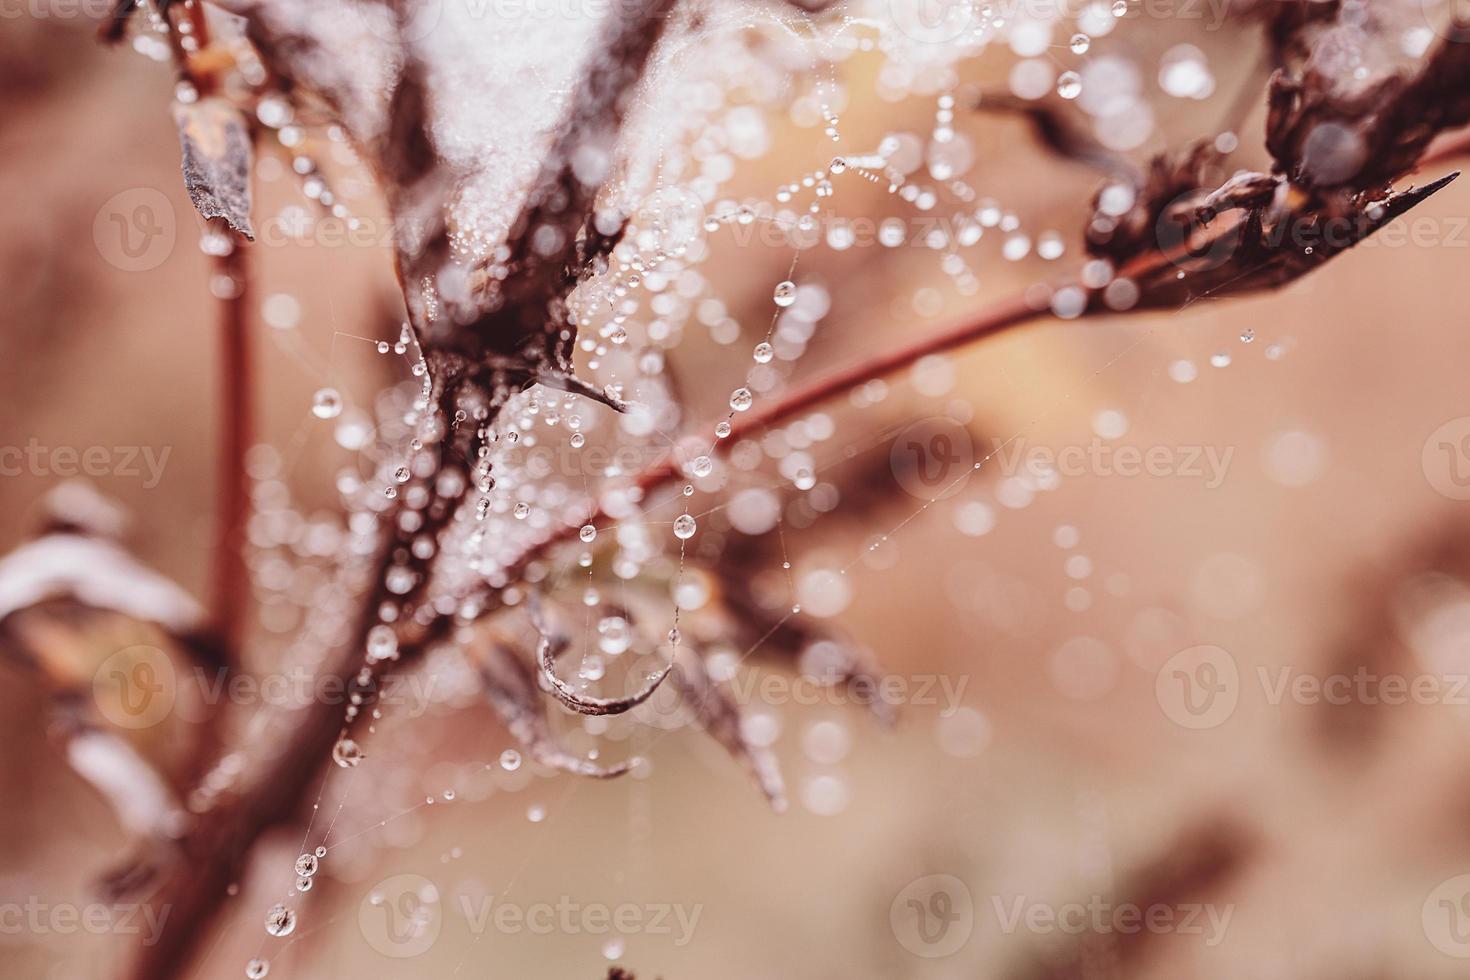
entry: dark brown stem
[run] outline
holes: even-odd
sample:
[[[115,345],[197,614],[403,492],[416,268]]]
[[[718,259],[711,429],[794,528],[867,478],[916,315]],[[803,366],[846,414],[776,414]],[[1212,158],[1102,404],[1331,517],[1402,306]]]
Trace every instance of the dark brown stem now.
[[[419,558],[408,545],[419,534],[438,538],[449,527],[474,475],[470,470],[481,427],[490,424],[506,392],[487,365],[503,337],[489,337],[482,323],[462,326],[449,337],[432,337],[421,317],[415,317],[434,392],[433,404],[446,428],[416,454],[438,454],[432,472],[414,479],[433,494],[416,531],[408,531],[398,519],[407,505],[403,493],[381,523],[379,556],[361,593],[358,619],[344,645],[332,653],[321,671],[364,697],[353,717],[345,718],[341,705],[322,698],[307,707],[279,750],[210,803],[179,844],[185,858],[153,900],[171,910],[167,926],[154,944],[140,949],[125,975],[133,980],[168,980],[181,974],[208,931],[257,839],[265,830],[295,817],[330,759],[333,745],[369,716],[383,673],[408,669],[428,648],[448,636],[456,620],[436,612],[430,600],[434,556]],[[545,170],[529,198],[510,242],[512,253],[524,256],[512,275],[516,285],[499,308],[506,321],[539,349],[549,310],[557,313],[574,281],[554,265],[532,259],[521,240],[549,223],[564,228],[568,242],[590,217],[597,188],[584,186],[573,176],[574,152],[583,139],[610,146],[633,86],[637,83],[673,6],[673,0],[655,0],[635,14],[613,15],[578,91]],[[400,140],[418,150],[401,168],[417,181],[429,181],[435,166],[421,79],[416,71],[405,71],[397,104]],[[366,663],[365,644],[385,602],[398,604],[397,659]],[[410,594],[399,596],[386,586],[388,570],[397,564],[415,575]],[[456,492],[442,493],[440,475],[456,474]],[[233,429],[226,438],[243,446],[247,432]],[[562,209],[555,208],[558,188],[567,193]],[[404,275],[405,285],[418,281],[416,276]],[[366,669],[366,684],[356,681]],[[456,411],[462,397],[467,410]]]

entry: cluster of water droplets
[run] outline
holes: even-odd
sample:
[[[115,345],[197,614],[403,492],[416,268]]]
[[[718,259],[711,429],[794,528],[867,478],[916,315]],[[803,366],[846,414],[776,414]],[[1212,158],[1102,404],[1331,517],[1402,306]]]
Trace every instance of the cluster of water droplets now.
[[[960,16],[935,25],[885,2],[863,4],[803,34],[772,30],[764,13],[744,21],[824,62],[816,71],[785,77],[745,46],[721,47],[731,55],[678,66],[697,75],[649,107],[661,157],[612,191],[608,224],[629,215],[628,229],[601,273],[586,280],[569,300],[580,376],[630,407],[618,415],[579,396],[541,386],[509,395],[493,415],[462,411],[438,420],[427,404],[427,368],[406,325],[400,337],[370,340],[379,354],[408,358],[413,377],[360,407],[326,380],[310,399],[310,415],[352,459],[336,483],[353,516],[341,527],[300,514],[281,490],[289,460],[261,459],[253,556],[281,623],[299,621],[333,586],[329,568],[366,554],[373,519],[391,515],[405,544],[386,573],[388,599],[365,637],[363,688],[375,666],[398,656],[399,618],[416,612],[400,601],[421,585],[423,563],[436,560],[432,612],[474,619],[487,585],[503,605],[519,605],[531,589],[565,581],[562,554],[586,576],[576,587],[596,626],[577,676],[589,688],[603,683],[623,653],[680,642],[680,612],[697,613],[716,591],[697,569],[733,539],[804,527],[838,508],[844,495],[823,470],[854,437],[839,430],[841,414],[815,410],[768,427],[750,424],[806,355],[833,303],[832,285],[800,267],[803,253],[916,247],[932,256],[955,294],[979,293],[985,262],[1058,261],[1071,247],[1060,231],[1033,227],[975,177],[977,151],[964,120],[985,96],[964,80],[961,64],[992,44],[1006,45],[1015,59],[1004,81],[1009,94],[1028,103],[1056,98],[1083,115],[1102,145],[1121,152],[1141,147],[1155,129],[1142,75],[1129,54],[1104,42],[1131,10],[1126,0],[1094,0],[1063,16],[1063,8],[1008,17],[1003,4],[956,4]],[[291,205],[273,217],[294,239],[309,236],[328,218],[357,227],[343,200],[355,177],[332,184],[325,171],[357,167],[341,128],[310,133],[281,94],[265,93],[253,111],[285,153],[260,164],[262,180],[294,175],[315,212]],[[842,113],[854,97],[836,68],[852,58],[873,58],[876,96],[886,101],[925,100],[925,122],[864,141],[847,139]],[[813,813],[840,813],[850,792],[838,767],[852,740],[844,722],[818,718],[801,735],[802,752],[817,768],[802,782],[801,799]],[[789,609],[836,616],[851,597],[842,567],[797,568],[786,557],[753,587]],[[717,272],[732,250],[755,244],[790,266],[770,279],[770,320],[720,295]],[[1100,259],[1084,265],[1081,286],[1037,289],[1037,304],[1064,318],[1081,315],[1092,289],[1114,310],[1136,303],[1138,289]],[[813,153],[764,195],[749,193],[737,178],[742,162],[763,158],[786,124],[812,132]],[[616,585],[658,581],[673,609],[673,627],[650,640],[645,621],[603,605]],[[728,378],[713,392],[681,392],[670,370],[680,346],[706,343],[742,353],[709,373]],[[1158,86],[1171,97],[1200,99],[1214,89],[1204,54],[1179,45],[1159,64]],[[454,226],[456,254],[476,256],[487,278],[508,270],[502,226],[465,219]],[[467,486],[431,485],[425,445],[473,431]],[[337,768],[356,769],[366,755],[349,730],[365,699],[352,693],[331,756]],[[430,498],[462,495],[464,502],[441,537],[419,533]],[[300,303],[274,293],[262,302],[261,318],[280,331],[299,325]],[[937,315],[950,303],[941,288],[926,283],[913,289],[907,305],[919,318]],[[774,713],[755,711],[743,723],[751,745],[772,745],[783,727]],[[985,533],[995,518],[969,500],[954,504],[955,522],[963,534]],[[578,729],[586,755],[596,757],[596,739],[618,737],[622,722],[587,718]],[[680,477],[673,494],[652,492],[638,477],[667,457]],[[997,490],[1005,509],[1053,485],[1045,474]],[[884,403],[891,385],[875,379],[854,389],[848,405],[861,411]],[[1103,219],[1121,217],[1133,205],[1132,188],[1121,184],[1102,195]],[[267,915],[266,932],[281,938],[296,929],[296,912],[282,903]],[[296,890],[309,890],[325,848],[295,863]],[[893,543],[876,534],[859,559],[879,567]],[[507,777],[523,769],[521,754],[508,748],[490,768]],[[941,741],[972,744],[983,725],[969,718]],[[227,255],[229,240],[206,233],[204,251]],[[322,631],[341,638],[343,616],[320,616]],[[885,203],[882,217],[864,224],[874,192]],[[484,204],[473,185],[460,198],[467,211]],[[718,408],[713,425],[695,430],[686,411],[704,419]],[[526,818],[542,822],[546,807],[531,803]],[[457,790],[441,790],[426,803],[452,801]],[[257,959],[246,974],[262,978],[269,966]],[[551,540],[564,542],[565,552],[537,550]],[[292,565],[319,569],[297,580]],[[1085,601],[1069,590],[1069,609]]]

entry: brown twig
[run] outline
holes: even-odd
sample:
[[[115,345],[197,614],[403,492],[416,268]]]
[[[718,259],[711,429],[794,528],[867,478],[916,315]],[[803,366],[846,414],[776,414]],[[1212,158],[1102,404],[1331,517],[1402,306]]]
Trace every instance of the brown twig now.
[[[739,440],[783,422],[869,380],[884,377],[924,357],[961,347],[1023,325],[1048,311],[1029,303],[1023,294],[1001,300],[983,310],[922,338],[874,356],[863,356],[852,363],[821,376],[748,414],[735,416],[730,436],[716,443],[715,453],[724,453]],[[513,579],[531,562],[539,559],[553,548],[574,538],[579,528],[568,525],[532,544],[507,565],[507,575]],[[668,483],[682,475],[676,456],[670,451],[637,475],[635,485],[645,493]],[[587,523],[596,524],[608,517],[599,506]]]
[[[253,359],[249,337],[249,265],[242,236],[230,233],[233,248],[216,261],[218,274],[231,282],[232,294],[220,300],[220,347],[218,363],[221,388],[219,425],[220,441],[217,469],[219,511],[216,520],[216,542],[212,577],[214,626],[233,664],[237,664],[244,642],[246,605],[249,594],[249,576],[244,557],[244,528],[248,518],[250,493],[244,457],[253,441]]]

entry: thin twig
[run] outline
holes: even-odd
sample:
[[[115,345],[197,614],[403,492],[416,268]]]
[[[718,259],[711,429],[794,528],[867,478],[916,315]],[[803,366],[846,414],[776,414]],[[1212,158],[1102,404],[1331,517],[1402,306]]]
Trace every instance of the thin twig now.
[[[220,300],[220,347],[218,361],[221,390],[219,427],[220,443],[217,467],[219,511],[216,521],[216,544],[212,575],[213,598],[211,603],[216,629],[233,664],[238,663],[239,650],[243,650],[249,578],[244,556],[244,531],[249,509],[249,481],[244,457],[253,441],[253,359],[248,335],[249,265],[243,237],[231,232],[232,250],[216,260],[218,274],[231,280],[231,295]]]
[[[1004,332],[1027,323],[1049,311],[1029,303],[1024,295],[1017,295],[1002,300],[973,315],[912,342],[872,356],[864,356],[846,366],[816,378],[749,414],[735,416],[730,436],[715,444],[715,453],[723,453],[742,438],[775,426],[867,381],[886,376],[929,355],[951,350]],[[556,546],[575,537],[580,528],[568,525],[532,544],[507,566],[507,576],[513,579],[530,563],[540,558]],[[670,451],[641,472],[634,482],[645,493],[677,479],[682,473],[675,455]],[[600,507],[587,522],[596,524],[608,517]]]

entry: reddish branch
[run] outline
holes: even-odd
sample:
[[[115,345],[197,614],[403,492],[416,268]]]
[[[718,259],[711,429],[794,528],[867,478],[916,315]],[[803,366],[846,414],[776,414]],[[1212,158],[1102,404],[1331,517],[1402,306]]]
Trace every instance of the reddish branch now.
[[[731,435],[715,444],[715,453],[724,453],[739,440],[780,424],[867,381],[883,377],[928,356],[983,340],[1024,324],[1049,311],[1029,303],[1023,294],[1000,301],[950,326],[892,350],[864,356],[847,365],[820,376],[774,400],[733,419]],[[567,525],[531,545],[507,566],[507,576],[516,579],[528,564],[545,556],[552,548],[575,538],[580,527]],[[683,474],[677,456],[671,450],[637,475],[635,485],[646,494],[679,478]],[[608,517],[599,507],[587,523],[597,524]]]
[[[215,628],[234,663],[243,647],[245,614],[249,596],[249,577],[244,558],[244,531],[249,509],[250,482],[243,459],[253,441],[253,363],[248,332],[248,305],[251,300],[245,244],[240,236],[231,234],[232,250],[217,261],[218,274],[230,279],[232,294],[220,301],[220,348],[218,358],[221,389],[218,512],[211,606],[215,619]]]

